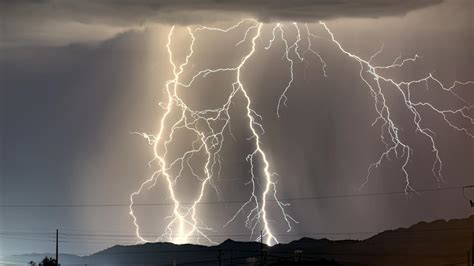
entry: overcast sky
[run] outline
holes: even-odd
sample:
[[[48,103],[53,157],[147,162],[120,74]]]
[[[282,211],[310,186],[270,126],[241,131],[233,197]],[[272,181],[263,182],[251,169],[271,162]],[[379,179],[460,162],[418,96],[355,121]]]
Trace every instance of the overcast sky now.
[[[194,1],[116,2],[112,5],[102,1],[2,1],[2,33],[0,43],[1,154],[0,205],[60,204],[73,205],[128,204],[129,196],[152,171],[147,164],[153,153],[145,139],[130,132],[156,133],[163,111],[157,103],[164,100],[164,83],[172,77],[166,49],[166,38],[171,24],[178,23],[174,48],[182,57],[188,41],[184,24],[195,23],[227,26],[248,15],[265,22],[257,52],[241,74],[257,111],[262,115],[265,131],[262,140],[278,182],[279,196],[286,199],[320,196],[346,195],[403,191],[405,183],[399,160],[393,158],[375,170],[365,188],[358,190],[367,173],[367,167],[378,158],[384,147],[380,139],[380,127],[370,125],[376,117],[373,99],[359,76],[359,64],[340,52],[317,21],[323,19],[346,49],[367,59],[384,44],[384,53],[374,61],[380,64],[390,63],[398,56],[421,55],[421,59],[404,69],[387,72],[390,76],[400,80],[421,78],[431,73],[444,82],[473,80],[474,2],[467,0],[431,1],[323,1],[271,1],[203,1],[197,6]],[[421,191],[436,188],[440,190],[407,196],[400,194],[293,201],[288,211],[298,222],[290,236],[276,221],[274,227],[283,243],[310,233],[323,233],[317,237],[362,239],[384,230],[408,226],[421,221],[467,217],[473,213],[459,188],[474,183],[474,142],[472,138],[447,126],[441,116],[427,110],[423,111],[423,124],[433,129],[443,164],[444,183],[438,183],[431,172],[433,156],[429,142],[415,133],[410,115],[394,90],[390,89],[386,92],[394,116],[406,141],[413,147],[414,153],[407,168],[414,188]],[[55,245],[44,236],[57,228],[66,233],[134,235],[134,228],[126,206],[85,206],[57,208],[0,207],[0,255],[19,253],[52,251]],[[205,201],[238,201],[248,199],[248,166],[244,157],[250,146],[244,121],[241,98],[237,98],[232,112],[235,140],[228,134],[224,145],[222,177],[216,183],[221,190],[220,198],[209,188]],[[280,40],[268,51],[262,48],[271,38],[272,23],[282,20],[308,23],[311,31],[323,37],[312,43],[327,63],[327,78],[323,74],[318,57],[308,55],[305,62],[295,64],[295,81],[288,93],[288,102],[278,119],[275,111],[278,98],[289,80],[288,63],[282,59],[283,47]],[[235,42],[246,32],[244,27],[226,35],[203,33],[197,37],[192,69],[236,63],[244,54],[248,46],[235,46]],[[227,228],[222,227],[240,205],[223,203],[200,206],[201,218],[214,229],[215,240],[220,241],[230,236],[244,241],[248,232],[239,219]],[[206,108],[222,102],[229,88],[228,76],[210,78],[182,94],[187,103],[196,108]],[[171,206],[145,206],[135,208],[143,231],[160,235]],[[136,242],[133,238],[109,239],[89,240],[72,238],[62,244],[62,252],[87,254],[114,244]],[[427,90],[421,85],[414,96],[445,108],[459,107],[458,99],[434,86]],[[137,200],[141,202],[171,202],[162,182]],[[474,102],[474,85],[457,88],[456,92],[469,102]],[[178,189],[183,201],[189,201],[196,188],[184,182]],[[285,23],[289,38],[294,40],[296,32],[290,23]],[[474,132],[473,126],[458,117],[455,122]],[[10,236],[10,232],[28,232],[28,236]],[[467,190],[467,195],[474,199],[474,191]]]

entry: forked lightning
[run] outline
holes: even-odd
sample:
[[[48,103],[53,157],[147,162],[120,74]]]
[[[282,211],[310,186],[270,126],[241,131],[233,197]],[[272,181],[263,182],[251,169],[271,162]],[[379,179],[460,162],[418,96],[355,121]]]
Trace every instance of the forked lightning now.
[[[160,121],[159,130],[156,135],[137,133],[144,137],[153,148],[154,157],[150,163],[150,167],[156,167],[156,171],[139,186],[138,190],[131,194],[129,209],[139,241],[170,241],[176,243],[199,243],[203,240],[209,243],[215,243],[206,233],[214,229],[207,226],[199,215],[199,206],[205,195],[206,189],[210,187],[219,192],[214,180],[220,176],[222,166],[221,155],[225,134],[231,134],[231,105],[236,102],[246,107],[243,115],[248,123],[250,135],[248,140],[252,142],[253,150],[245,157],[249,164],[249,183],[251,187],[251,193],[248,198],[224,226],[236,221],[241,214],[244,218],[245,226],[250,229],[249,237],[260,241],[260,236],[253,236],[262,229],[263,240],[268,246],[278,243],[277,235],[270,223],[269,206],[270,202],[278,207],[280,218],[289,232],[297,221],[286,212],[289,204],[279,200],[274,167],[269,163],[262,138],[264,131],[262,118],[255,109],[246,87],[242,71],[258,50],[270,50],[276,41],[281,41],[284,48],[282,56],[289,64],[288,80],[276,105],[276,115],[280,118],[280,113],[287,104],[287,93],[294,83],[294,65],[307,60],[307,55],[314,55],[320,62],[323,75],[327,77],[327,64],[319,52],[314,49],[312,42],[316,40],[328,41],[339,51],[360,65],[360,77],[372,95],[377,116],[372,125],[380,125],[381,139],[386,148],[374,163],[368,167],[368,173],[362,185],[368,183],[370,174],[386,159],[393,157],[401,160],[401,171],[404,177],[405,192],[415,191],[411,184],[407,166],[414,151],[401,136],[399,127],[392,117],[390,107],[386,99],[386,91],[394,90],[402,96],[405,108],[410,112],[415,130],[429,141],[433,155],[432,171],[438,182],[443,182],[441,156],[435,140],[434,130],[422,125],[422,107],[439,116],[450,127],[474,139],[474,132],[468,127],[460,126],[454,119],[464,119],[469,125],[474,125],[474,119],[470,112],[474,106],[455,92],[457,86],[474,84],[472,81],[462,82],[456,81],[450,86],[445,85],[430,73],[420,79],[407,81],[399,81],[382,74],[383,70],[402,67],[406,64],[416,62],[420,57],[416,55],[410,58],[396,58],[392,64],[379,66],[371,62],[381,53],[383,47],[367,60],[348,51],[336,38],[334,34],[324,22],[318,22],[328,37],[318,36],[311,32],[309,25],[275,23],[271,28],[270,39],[263,42],[256,42],[262,38],[262,32],[267,25],[253,19],[245,19],[227,28],[201,26],[187,27],[187,33],[191,41],[183,62],[178,63],[174,54],[173,44],[174,26],[170,29],[166,46],[173,75],[166,83],[166,102],[159,105],[165,110]],[[249,48],[238,53],[243,53],[239,62],[224,67],[204,69],[185,75],[191,78],[185,79],[183,75],[193,57],[195,43],[202,32],[212,32],[218,34],[243,34],[235,46],[247,43]],[[134,212],[135,197],[156,185],[159,178],[163,178],[172,201],[172,213],[165,219],[169,221],[162,234],[155,239],[145,239],[142,235],[138,219]],[[211,75],[217,75],[225,72],[232,73],[233,79],[229,81],[230,91],[226,99],[217,109],[193,110],[179,94],[180,89],[192,89],[195,81]],[[429,102],[413,100],[411,94],[413,87],[418,84],[433,85],[442,90],[449,92],[460,101],[462,107],[451,109],[443,109]],[[187,172],[199,181],[198,194],[191,203],[183,203],[176,191],[177,181]],[[189,149],[172,159],[169,150],[175,137],[181,131],[191,133],[194,137]],[[205,158],[197,168],[193,159],[200,156]],[[297,33],[291,41],[286,32],[291,29]],[[238,94],[245,102],[239,102]]]

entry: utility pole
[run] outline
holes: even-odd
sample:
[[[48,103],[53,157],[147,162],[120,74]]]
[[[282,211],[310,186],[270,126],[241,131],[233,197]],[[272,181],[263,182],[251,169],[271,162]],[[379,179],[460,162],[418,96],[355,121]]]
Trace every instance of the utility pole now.
[[[470,258],[470,262],[469,266],[473,266],[474,264],[474,233],[471,233],[471,247]]]
[[[58,249],[58,229],[56,229],[56,264],[57,266],[59,265],[59,261],[58,258],[59,260],[58,254],[59,256]]]
[[[263,232],[261,229],[260,245],[261,243],[260,248],[260,265],[263,266],[263,261],[264,263],[263,259],[264,255],[263,257],[264,253],[263,255]]]
[[[470,266],[471,262],[471,250],[468,250],[468,258],[467,256],[468,261],[467,265]]]
[[[218,258],[219,260],[218,265],[221,266],[222,264],[222,251],[220,248],[218,251]]]

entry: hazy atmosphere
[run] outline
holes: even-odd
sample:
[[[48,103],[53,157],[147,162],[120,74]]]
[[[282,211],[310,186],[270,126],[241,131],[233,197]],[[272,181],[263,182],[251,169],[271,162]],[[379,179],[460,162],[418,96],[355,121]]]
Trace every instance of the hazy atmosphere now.
[[[474,199],[474,180],[474,82],[474,17],[474,2],[469,0],[421,1],[290,1],[190,1],[1,1],[0,78],[0,256],[54,251],[56,229],[60,230],[61,253],[87,255],[117,244],[132,244],[159,240],[177,243],[198,243],[209,245],[231,238],[235,240],[258,240],[261,230],[266,244],[286,243],[304,237],[336,239],[365,239],[383,231],[441,219],[467,218],[474,213],[467,199]],[[199,120],[200,112],[183,115],[187,120],[198,119],[195,124],[177,125],[176,133],[171,139],[172,124],[179,120],[181,109],[203,111],[222,107],[233,91],[237,91],[228,108],[217,120],[229,124],[218,137],[212,138],[190,159],[180,161],[167,172],[175,181],[168,183],[161,158],[168,163],[198,146],[201,135],[192,135],[198,131],[205,137],[225,125]],[[426,80],[400,90],[385,79],[381,94],[366,85],[376,83],[364,62],[388,68],[375,68],[378,73],[397,82]],[[181,75],[173,108],[166,121],[169,88],[176,85],[176,69],[185,62],[192,43],[193,52]],[[199,75],[191,86],[185,86],[200,70],[233,68],[241,64],[242,68]],[[212,154],[219,148],[213,167],[206,167],[206,153]],[[182,205],[176,212],[169,184]],[[198,230],[191,229],[192,211],[196,211]],[[201,192],[202,197],[193,210],[190,206]],[[130,196],[158,172],[137,195]],[[187,223],[184,229],[178,227],[180,218]],[[196,237],[184,238],[180,230]],[[250,228],[246,224],[247,215],[251,215]],[[250,198],[251,203],[237,213]],[[253,203],[260,204],[252,214]],[[170,58],[177,65],[174,73]],[[162,139],[156,137],[164,127]],[[136,205],[130,209],[131,197]],[[266,209],[261,204],[269,199]],[[270,192],[264,197],[267,184]]]

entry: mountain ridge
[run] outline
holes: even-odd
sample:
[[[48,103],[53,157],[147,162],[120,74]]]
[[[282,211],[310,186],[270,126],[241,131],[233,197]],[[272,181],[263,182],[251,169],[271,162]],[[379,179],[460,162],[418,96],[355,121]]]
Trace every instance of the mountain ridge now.
[[[262,259],[268,264],[288,263],[296,260],[316,262],[321,261],[335,261],[343,265],[425,265],[429,266],[446,265],[467,265],[467,256],[474,240],[474,215],[466,218],[446,220],[442,219],[426,222],[420,222],[408,227],[384,231],[368,238],[363,240],[330,240],[325,238],[319,239],[304,237],[285,244],[279,244],[269,247],[258,242],[238,241],[227,239],[218,245],[210,246],[187,244],[178,245],[167,242],[147,243],[135,245],[115,245],[88,256],[79,256],[68,254],[60,254],[63,263],[104,264],[154,264],[158,263],[166,265],[177,264],[191,264],[199,262],[199,265],[215,265],[220,260],[225,264],[233,263],[254,264]],[[8,260],[23,258],[31,259],[33,254],[28,255],[10,256]],[[35,254],[42,257],[46,254]],[[339,265],[337,264],[320,264],[324,265]]]

